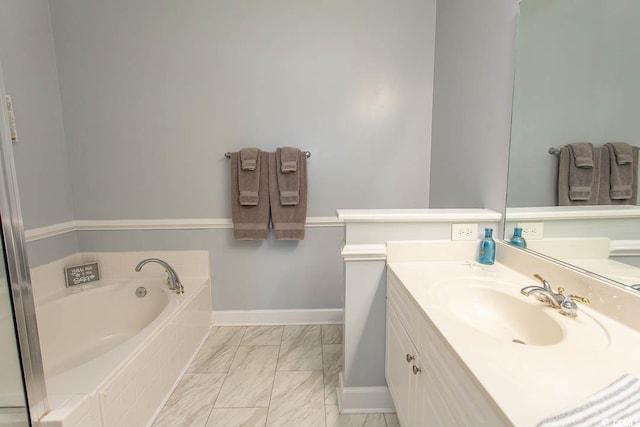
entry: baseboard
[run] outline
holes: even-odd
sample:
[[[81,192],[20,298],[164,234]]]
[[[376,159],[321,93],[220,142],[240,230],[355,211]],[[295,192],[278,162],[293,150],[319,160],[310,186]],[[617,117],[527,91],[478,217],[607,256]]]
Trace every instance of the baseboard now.
[[[359,387],[345,387],[342,371],[339,375],[339,385],[336,390],[337,394],[339,410],[341,414],[383,413],[395,413],[396,411],[389,390],[387,386]]]
[[[211,316],[212,323],[217,326],[254,325],[279,325],[312,324],[339,324],[343,323],[343,309],[297,309],[295,310],[213,310]]]

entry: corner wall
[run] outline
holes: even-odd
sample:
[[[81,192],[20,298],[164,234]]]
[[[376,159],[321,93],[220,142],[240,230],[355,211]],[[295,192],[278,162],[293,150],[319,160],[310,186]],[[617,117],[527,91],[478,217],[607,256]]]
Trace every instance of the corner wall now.
[[[310,151],[308,216],[312,218],[334,216],[336,208],[423,208],[428,206],[434,33],[433,3],[417,0],[390,2],[352,1],[304,2],[284,0],[265,2],[176,2],[167,0],[109,1],[55,0],[50,5],[70,165],[75,220],[226,219],[230,216],[228,162],[223,153],[254,145],[268,151],[289,144]],[[217,309],[341,308],[342,304],[342,263],[339,256],[342,226],[308,229],[304,242],[235,242],[229,230],[117,231],[78,232],[80,251],[205,249],[211,252],[213,306]]]
[[[471,0],[440,0],[437,6],[433,123],[430,188],[430,208],[462,208],[481,207],[504,212],[508,162],[516,29],[518,10],[518,0],[489,0],[480,2]]]
[[[71,194],[67,152],[59,87],[48,2],[40,0],[3,0],[0,4],[0,58],[6,91],[12,98],[19,140],[13,146],[17,178],[19,185],[20,201],[25,229],[48,226],[73,220],[74,216]],[[31,263],[36,265],[77,252],[76,236],[72,234],[37,245],[34,251],[29,244],[28,253]]]

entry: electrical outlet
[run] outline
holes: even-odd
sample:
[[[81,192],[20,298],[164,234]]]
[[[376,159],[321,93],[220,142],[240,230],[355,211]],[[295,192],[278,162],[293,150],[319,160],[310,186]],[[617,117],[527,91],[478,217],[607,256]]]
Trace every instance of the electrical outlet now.
[[[540,222],[529,222],[525,223],[518,223],[516,226],[522,228],[522,237],[529,240],[539,240],[543,238],[544,223]]]
[[[478,237],[478,224],[457,224],[453,223],[451,229],[451,240],[459,241],[464,240],[476,240]]]

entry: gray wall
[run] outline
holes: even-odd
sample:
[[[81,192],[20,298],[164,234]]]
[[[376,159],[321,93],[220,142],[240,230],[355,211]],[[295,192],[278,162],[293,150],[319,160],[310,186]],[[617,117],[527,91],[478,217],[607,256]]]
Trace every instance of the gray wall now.
[[[150,231],[111,231],[79,232],[79,243],[82,251],[138,251],[163,249],[170,250],[183,250],[206,249],[210,254],[213,307],[218,310],[343,308],[343,296],[342,261],[338,243],[342,238],[344,231],[340,228],[317,228],[307,229],[305,240],[295,243],[270,240],[263,242],[238,242],[233,239],[231,230]]]
[[[53,57],[45,1],[3,2],[1,15],[16,32],[30,28],[46,49],[24,45],[25,56],[47,62],[29,71],[48,81],[47,90],[55,92],[56,61],[66,129],[62,132],[60,107],[45,108],[58,119],[55,135],[63,152],[66,133],[69,161],[42,178],[37,175],[59,157],[48,155],[42,165],[19,178],[28,228],[76,219],[228,218],[228,164],[222,153],[253,144],[269,150],[289,143],[311,151],[309,216],[333,215],[336,208],[412,208],[431,207],[485,207],[500,209],[503,205],[509,122],[513,40],[516,12],[514,1],[440,0],[437,11],[436,80],[433,88],[433,29],[424,24],[430,10],[425,2],[419,0],[331,2],[313,5],[286,0],[252,4],[251,9],[238,2],[100,1],[55,0],[49,3],[56,51]],[[341,306],[342,265],[338,253],[341,228],[309,229],[305,242],[234,242],[228,230],[155,232],[79,232],[79,251],[194,248],[211,250],[215,308],[329,308]],[[49,197],[56,173],[67,171],[71,174],[74,214],[52,217],[37,207],[42,197]],[[73,234],[29,244],[41,263],[53,259],[58,241],[68,247],[76,241]],[[72,209],[67,186],[54,186],[66,195],[51,201]],[[34,152],[21,162],[26,165],[44,152],[39,145],[32,145]],[[432,89],[435,93],[433,134],[430,125]],[[23,51],[10,44],[0,44],[15,55]],[[17,70],[15,81],[29,87]],[[25,19],[20,12],[29,8]]]
[[[549,146],[559,147],[572,142],[589,141],[598,146],[610,141],[622,141],[640,146],[640,121],[637,116],[640,109],[640,43],[640,25],[640,2],[633,0],[619,0],[615,2],[596,0],[565,1],[538,0],[523,2],[518,34],[517,65],[514,96],[513,130],[508,199],[509,206],[557,206],[557,176],[558,158],[547,153]]]
[[[483,207],[503,212],[505,203],[512,92],[515,34],[518,10],[518,0],[443,0],[438,2],[437,11],[435,71],[431,165],[430,207]]]
[[[275,0],[267,2],[142,0],[100,1],[55,0],[50,3],[70,163],[76,219],[175,218],[230,217],[228,190],[228,162],[222,154],[250,145],[270,150],[283,145],[295,145],[312,152],[309,168],[309,216],[335,215],[335,208],[420,208],[428,205],[430,134],[430,102],[433,62],[433,26],[429,24],[429,3],[422,0],[301,2],[294,0]]]
[[[20,198],[25,228],[34,228],[72,220],[74,216],[69,182],[69,171],[57,74],[48,3],[41,0],[1,0],[0,5],[0,52],[6,92],[12,96],[19,138],[19,142],[13,145],[17,177],[19,184]]]
[[[87,1],[57,0],[50,3],[76,219],[229,218],[229,165],[223,153],[254,145],[270,151],[281,145],[294,145],[313,152],[309,164],[309,216],[333,216],[337,208],[423,208],[428,206],[434,31],[433,3],[420,0],[299,2],[291,0],[246,3],[233,1],[211,2],[187,1]],[[154,232],[79,232],[80,251],[151,249],[208,249],[211,254],[214,308],[223,309],[337,308],[342,306],[342,264],[339,252],[342,228],[308,229],[304,242],[235,242],[229,230]]]

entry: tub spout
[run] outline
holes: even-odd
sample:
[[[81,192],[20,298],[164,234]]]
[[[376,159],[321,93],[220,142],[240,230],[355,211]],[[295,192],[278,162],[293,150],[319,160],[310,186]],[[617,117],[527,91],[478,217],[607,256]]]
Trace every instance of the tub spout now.
[[[174,291],[178,294],[184,294],[184,288],[179,279],[177,272],[166,262],[161,259],[157,258],[147,258],[138,263],[138,264],[135,268],[135,272],[140,272],[143,266],[148,263],[156,263],[162,265],[168,275],[167,282],[169,286],[169,289]]]

